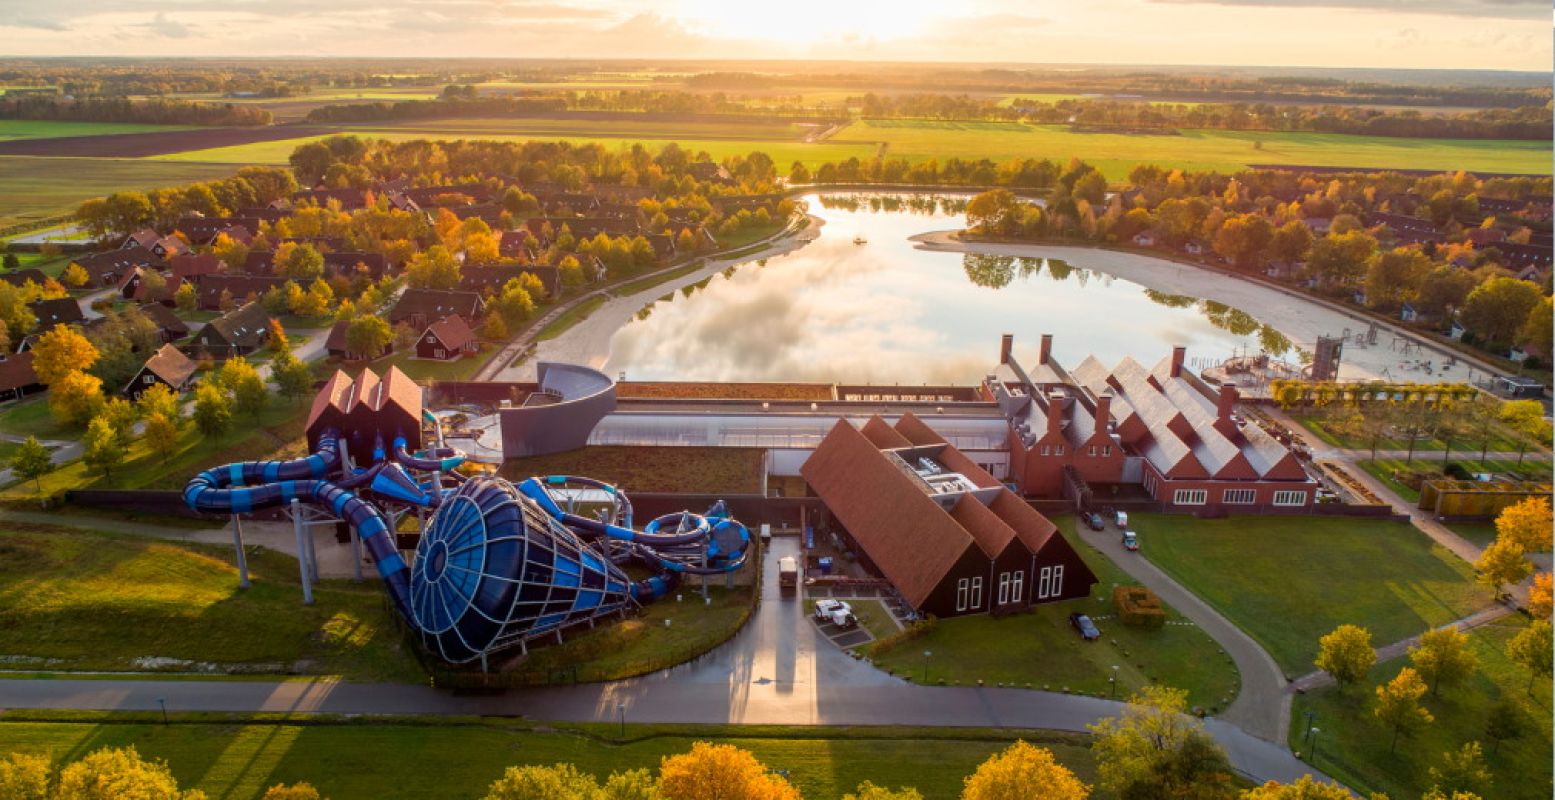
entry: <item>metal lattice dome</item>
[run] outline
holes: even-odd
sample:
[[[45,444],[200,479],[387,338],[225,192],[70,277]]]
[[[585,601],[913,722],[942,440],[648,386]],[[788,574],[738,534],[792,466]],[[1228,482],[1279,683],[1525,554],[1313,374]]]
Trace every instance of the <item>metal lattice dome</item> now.
[[[629,580],[622,570],[545,514],[504,479],[478,476],[469,480],[444,501],[430,521],[419,543],[410,581],[411,608],[426,645],[449,662],[464,663],[587,619],[613,613],[630,603]]]

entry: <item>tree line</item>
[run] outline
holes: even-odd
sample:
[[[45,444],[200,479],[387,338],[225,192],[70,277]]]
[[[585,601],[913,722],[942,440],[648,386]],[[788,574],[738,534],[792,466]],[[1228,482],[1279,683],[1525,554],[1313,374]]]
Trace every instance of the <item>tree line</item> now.
[[[162,98],[135,100],[125,97],[84,97],[70,99],[45,95],[7,93],[0,96],[0,119],[200,125],[205,126],[253,126],[271,124],[272,116],[269,111],[251,105],[198,102]]]

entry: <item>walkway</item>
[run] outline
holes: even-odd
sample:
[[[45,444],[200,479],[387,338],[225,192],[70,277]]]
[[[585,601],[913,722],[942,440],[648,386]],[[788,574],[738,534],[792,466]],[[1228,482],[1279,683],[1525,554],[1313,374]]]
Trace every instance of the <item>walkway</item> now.
[[[1291,700],[1287,693],[1285,676],[1271,657],[1258,643],[1214,609],[1137,552],[1130,552],[1123,548],[1117,531],[1110,526],[1104,531],[1093,531],[1081,525],[1081,536],[1087,543],[1101,550],[1126,573],[1154,592],[1166,603],[1195,623],[1215,640],[1235,662],[1241,678],[1241,689],[1234,701],[1218,718],[1268,743],[1283,743],[1287,736],[1291,711]]]
[[[1514,609],[1506,605],[1498,603],[1461,619],[1448,623],[1439,628],[1451,628],[1466,632],[1514,613]],[[1334,682],[1328,672],[1318,670],[1299,677],[1290,683],[1289,692],[1302,692],[1329,685]],[[1419,642],[1420,636],[1414,636],[1375,649],[1377,663],[1393,659],[1405,654]]]

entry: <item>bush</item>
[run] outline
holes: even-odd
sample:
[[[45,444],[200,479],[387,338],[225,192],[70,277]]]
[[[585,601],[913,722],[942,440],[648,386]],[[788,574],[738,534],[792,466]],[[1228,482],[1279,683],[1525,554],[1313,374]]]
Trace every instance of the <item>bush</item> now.
[[[1122,622],[1127,625],[1142,627],[1158,628],[1164,626],[1166,615],[1159,599],[1153,591],[1141,586],[1118,586],[1113,589],[1113,601]]]
[[[1457,462],[1448,463],[1444,470],[1444,474],[1448,477],[1458,480],[1472,480],[1473,478],[1470,472],[1461,464]]]
[[[871,657],[879,657],[898,647],[921,637],[933,630],[937,623],[937,619],[930,614],[923,619],[912,622],[899,631],[876,640],[870,644],[869,650]]]

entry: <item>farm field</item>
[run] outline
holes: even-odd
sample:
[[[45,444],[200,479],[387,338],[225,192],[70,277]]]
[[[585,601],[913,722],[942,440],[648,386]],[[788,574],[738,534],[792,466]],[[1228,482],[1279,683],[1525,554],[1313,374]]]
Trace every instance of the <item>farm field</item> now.
[[[1237,170],[1251,163],[1454,170],[1541,174],[1551,173],[1551,148],[1549,142],[1435,140],[1300,133],[1186,130],[1177,136],[1141,136],[1106,133],[1076,133],[1063,126],[1041,126],[1015,122],[962,122],[915,120],[863,120],[837,133],[827,143],[866,145],[884,142],[886,155],[917,161],[929,158],[989,158],[997,161],[1017,157],[1044,157],[1062,162],[1077,156],[1099,167],[1113,180],[1124,180],[1134,164],[1151,163],[1197,169]]]
[[[264,724],[202,720],[165,726],[148,721],[92,721],[0,721],[0,735],[17,750],[74,759],[103,747],[135,746],[142,757],[166,760],[182,787],[203,789],[209,797],[242,800],[260,797],[269,784],[309,781],[327,798],[399,797],[460,800],[480,797],[508,765],[569,763],[599,776],[635,768],[657,769],[662,757],[688,751],[695,741],[711,740],[747,749],[771,769],[784,770],[807,798],[838,798],[866,779],[887,786],[915,785],[927,800],[951,800],[959,795],[963,779],[985,759],[1021,738],[1047,748],[1087,784],[1097,780],[1093,758],[1082,737],[1039,731],[870,728],[785,728],[628,725],[622,742],[616,725],[556,726],[531,731],[521,720],[443,722],[362,720],[332,724]],[[415,757],[384,757],[397,752]]]
[[[633,120],[570,118],[497,118],[493,119],[456,119],[422,120],[392,123],[365,123],[358,125],[343,125],[344,132],[355,132],[359,129],[374,134],[401,132],[434,135],[442,138],[473,137],[492,135],[518,135],[539,138],[599,137],[620,138],[646,137],[658,139],[713,140],[747,139],[767,141],[797,141],[812,129],[812,125],[758,119],[702,122],[653,119]]]
[[[83,200],[115,191],[137,189],[141,190],[229,176],[237,170],[234,164],[204,164],[134,159],[67,158],[7,156],[0,158],[0,228],[69,213]]]
[[[21,139],[34,139],[158,132],[189,129],[190,126],[123,123],[109,123],[58,121],[12,120],[0,120],[0,142]]]

